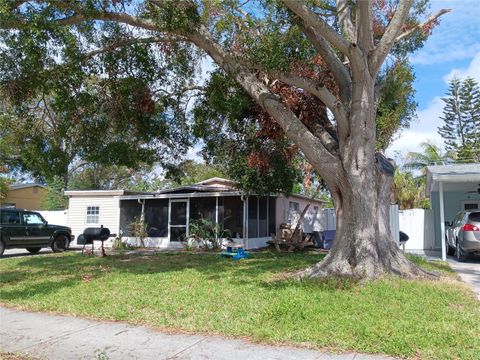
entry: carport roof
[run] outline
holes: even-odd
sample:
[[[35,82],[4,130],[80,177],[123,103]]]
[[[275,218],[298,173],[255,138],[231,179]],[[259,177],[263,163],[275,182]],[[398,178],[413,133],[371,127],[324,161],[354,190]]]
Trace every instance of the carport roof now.
[[[459,164],[436,166],[431,166],[427,167],[426,175],[427,179],[426,186],[426,190],[427,196],[430,192],[438,190],[438,183],[440,182],[453,184],[480,183],[480,163],[475,163],[473,164]]]

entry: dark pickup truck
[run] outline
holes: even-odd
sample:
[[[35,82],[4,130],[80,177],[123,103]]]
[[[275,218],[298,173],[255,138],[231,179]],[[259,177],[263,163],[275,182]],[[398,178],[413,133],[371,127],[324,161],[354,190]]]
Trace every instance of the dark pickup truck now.
[[[55,225],[50,225],[39,213],[22,209],[10,208],[0,208],[0,257],[6,248],[25,248],[32,253],[38,253],[42,247],[51,247],[54,252],[60,252],[66,250],[73,239],[71,232],[71,228],[65,226]]]

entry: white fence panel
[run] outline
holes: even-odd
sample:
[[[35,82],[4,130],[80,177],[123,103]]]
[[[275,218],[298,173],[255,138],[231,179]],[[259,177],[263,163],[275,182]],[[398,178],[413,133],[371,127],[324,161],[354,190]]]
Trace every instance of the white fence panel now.
[[[41,210],[43,211],[36,211],[38,212],[42,215],[49,224],[67,226],[68,220],[68,210],[50,211],[45,211]]]
[[[410,209],[408,210],[401,210],[399,213],[399,222],[400,230],[404,232],[409,236],[409,240],[406,242],[405,249],[408,250],[420,251],[427,250],[431,250],[435,248],[435,238],[434,227],[433,210],[415,209]]]
[[[391,205],[389,211],[389,217],[390,227],[391,233],[396,243],[399,244],[399,230],[400,232],[399,225],[399,209],[398,205]]]
[[[406,210],[399,210],[397,205],[391,205],[390,210],[390,227],[392,235],[398,244],[399,240],[399,231],[402,231],[409,236],[409,240],[406,242],[405,249],[420,252],[435,249],[434,219],[433,210],[416,209]],[[323,230],[335,230],[336,222],[334,209],[322,209],[322,213],[320,219]]]

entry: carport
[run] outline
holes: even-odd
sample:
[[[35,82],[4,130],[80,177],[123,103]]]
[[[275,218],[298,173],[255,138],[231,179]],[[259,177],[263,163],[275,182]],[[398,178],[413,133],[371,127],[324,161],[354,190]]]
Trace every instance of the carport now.
[[[480,163],[474,164],[462,164],[435,166],[431,166],[427,167],[426,176],[426,192],[430,197],[432,209],[434,210],[435,232],[435,237],[436,247],[441,247],[441,252],[442,260],[446,260],[445,231],[445,220],[451,221],[457,212],[463,210],[480,210]]]

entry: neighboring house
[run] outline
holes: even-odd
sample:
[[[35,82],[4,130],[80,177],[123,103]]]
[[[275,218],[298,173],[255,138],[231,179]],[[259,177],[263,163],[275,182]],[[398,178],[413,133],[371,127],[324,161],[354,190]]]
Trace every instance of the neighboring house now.
[[[47,187],[43,185],[34,183],[28,184],[15,184],[9,186],[9,190],[5,199],[3,199],[1,205],[6,206],[21,208],[29,210],[43,210],[45,198],[47,194]]]
[[[147,226],[148,236],[145,240],[146,246],[161,247],[182,247],[182,241],[189,232],[190,222],[194,219],[205,218],[222,225],[223,229],[229,229],[235,239],[240,239],[247,248],[256,248],[265,246],[271,235],[276,233],[280,223],[287,222],[295,224],[310,198],[298,194],[287,197],[281,195],[263,196],[247,195],[235,188],[235,182],[220,178],[212,178],[199,183],[151,193],[138,193],[122,190],[98,191],[66,191],[69,201],[68,225],[72,228],[72,233],[77,237],[86,227],[102,225],[109,228],[112,233],[118,234],[131,241],[135,240],[129,225],[134,221],[143,218]],[[321,231],[322,204],[321,200],[314,200],[303,223],[304,232]]]
[[[431,204],[434,214],[435,249],[442,249],[442,256],[445,260],[445,221],[451,222],[458,211],[465,210],[480,210],[480,162],[473,164],[461,164],[438,166],[427,166],[426,177],[427,175],[426,192],[430,196]]]

